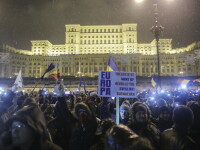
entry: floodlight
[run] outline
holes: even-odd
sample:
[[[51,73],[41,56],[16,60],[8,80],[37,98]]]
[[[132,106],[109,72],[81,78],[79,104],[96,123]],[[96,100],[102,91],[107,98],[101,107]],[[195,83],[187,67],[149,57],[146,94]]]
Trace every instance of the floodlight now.
[[[136,3],[140,3],[144,1],[145,0],[135,0]]]

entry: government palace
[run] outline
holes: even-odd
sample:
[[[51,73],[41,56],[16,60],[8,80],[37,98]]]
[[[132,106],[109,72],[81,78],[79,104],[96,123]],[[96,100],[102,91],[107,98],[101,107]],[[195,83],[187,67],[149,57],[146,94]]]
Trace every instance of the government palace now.
[[[111,56],[116,63],[120,71],[125,72],[136,72],[136,76],[151,76],[157,74],[157,55],[156,42],[155,38],[151,43],[137,43],[137,24],[108,25],[86,26],[82,26],[78,24],[71,24],[64,26],[66,27],[65,38],[65,43],[62,45],[53,45],[49,40],[37,40],[31,41],[31,50],[27,50],[17,49],[8,45],[3,44],[0,49],[0,77],[12,78],[16,76],[20,69],[22,70],[22,77],[34,77],[38,78],[42,76],[47,68],[52,63],[56,66],[62,76],[84,76],[93,77],[98,76],[98,71],[106,70],[109,57]],[[200,64],[200,42],[195,42],[185,47],[173,49],[172,46],[172,39],[160,39],[158,44],[159,48],[160,62],[161,76],[196,76],[200,74],[199,68]]]

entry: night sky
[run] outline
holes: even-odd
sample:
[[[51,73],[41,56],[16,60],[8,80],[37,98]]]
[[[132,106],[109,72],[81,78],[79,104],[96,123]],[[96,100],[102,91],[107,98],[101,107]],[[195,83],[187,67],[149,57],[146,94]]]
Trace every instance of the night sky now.
[[[138,23],[138,43],[152,42],[153,36],[150,30],[151,26],[154,25],[153,5],[152,5],[155,0],[146,0],[141,4],[136,4],[134,0],[0,0],[0,42],[11,45],[17,48],[31,50],[31,45],[30,40],[48,40],[53,44],[64,44],[65,40],[65,24],[97,25],[119,25],[125,23]],[[200,41],[200,0],[158,0],[159,18],[159,22],[166,28],[161,38],[173,38],[173,48],[185,46],[195,41]]]

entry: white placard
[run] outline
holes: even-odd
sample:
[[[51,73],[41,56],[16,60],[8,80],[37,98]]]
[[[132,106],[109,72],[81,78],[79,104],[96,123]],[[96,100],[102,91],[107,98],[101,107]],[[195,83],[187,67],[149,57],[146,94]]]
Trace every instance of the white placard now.
[[[117,72],[103,71],[99,71],[98,89],[98,95],[104,97],[124,97],[131,98],[136,97],[136,74],[133,72]]]

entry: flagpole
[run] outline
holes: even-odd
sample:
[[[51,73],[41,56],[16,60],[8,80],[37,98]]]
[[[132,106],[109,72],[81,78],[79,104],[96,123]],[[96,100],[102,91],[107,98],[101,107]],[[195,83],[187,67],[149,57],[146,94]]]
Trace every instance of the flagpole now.
[[[38,86],[39,82],[41,82],[41,78],[35,85],[32,91],[31,92],[32,94],[37,86]]]
[[[116,97],[116,123],[118,126],[119,122],[119,97]]]

